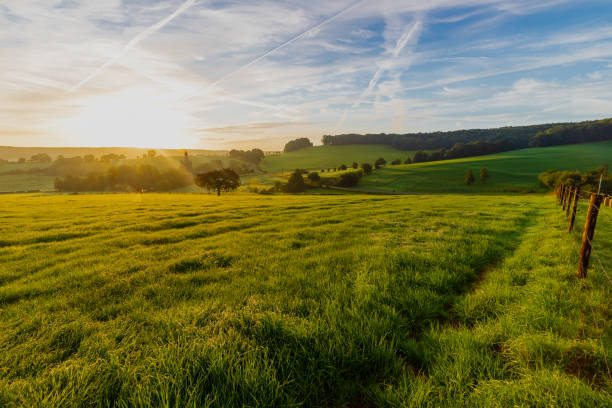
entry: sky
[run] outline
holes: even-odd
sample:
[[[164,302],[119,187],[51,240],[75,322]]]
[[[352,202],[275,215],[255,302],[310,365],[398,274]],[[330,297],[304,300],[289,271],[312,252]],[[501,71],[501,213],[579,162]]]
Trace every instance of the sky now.
[[[216,149],[243,148],[281,149],[288,140],[306,136],[318,145],[322,135],[345,133],[400,133],[494,127],[596,119],[612,116],[612,1],[546,0],[313,0],[306,1],[230,0],[0,0],[0,145],[27,146],[119,146]]]

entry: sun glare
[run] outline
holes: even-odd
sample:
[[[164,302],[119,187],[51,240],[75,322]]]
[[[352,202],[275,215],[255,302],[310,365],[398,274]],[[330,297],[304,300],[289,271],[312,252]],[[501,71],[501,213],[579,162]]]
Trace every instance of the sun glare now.
[[[189,132],[191,121],[190,116],[175,107],[169,102],[147,92],[133,90],[116,94],[91,97],[83,100],[75,110],[75,115],[59,121],[59,127],[82,146],[117,147],[130,147],[179,148],[194,147],[197,141]]]

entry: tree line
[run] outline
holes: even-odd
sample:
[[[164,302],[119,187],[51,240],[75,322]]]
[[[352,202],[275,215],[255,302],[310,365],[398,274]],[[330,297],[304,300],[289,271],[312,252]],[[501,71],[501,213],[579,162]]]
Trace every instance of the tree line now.
[[[492,149],[493,153],[530,147],[590,142],[604,140],[612,140],[612,118],[596,121],[588,121],[576,123],[558,123],[486,129],[474,129],[440,132],[411,133],[403,134],[354,134],[324,135],[321,142],[325,145],[378,144],[391,146],[401,150],[430,150],[447,149],[452,150],[458,144],[468,145],[479,154],[488,149]],[[488,144],[479,144],[475,142],[488,142]]]
[[[62,178],[58,177],[55,181],[55,187],[58,191],[67,192],[92,191],[168,191],[187,186],[193,183],[193,175],[181,168],[173,168],[165,170],[161,170],[150,164],[143,164],[136,166],[123,164],[119,166],[113,166],[106,171],[92,172],[85,176],[77,176],[69,174]]]
[[[612,175],[610,172],[609,165],[606,164],[595,169],[589,170],[585,172],[581,172],[577,170],[560,171],[555,169],[550,169],[540,174],[538,178],[542,186],[546,187],[552,190],[561,185],[567,185],[584,188],[590,191],[598,191],[601,178],[601,190],[605,192],[612,192]]]

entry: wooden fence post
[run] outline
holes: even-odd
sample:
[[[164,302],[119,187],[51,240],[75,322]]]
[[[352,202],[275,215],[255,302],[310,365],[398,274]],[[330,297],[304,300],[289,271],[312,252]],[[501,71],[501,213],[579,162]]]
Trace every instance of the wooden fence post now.
[[[573,194],[575,190],[575,188],[574,187],[570,187],[569,190],[568,198],[566,208],[566,217],[569,217]]]
[[[598,214],[598,210],[602,200],[602,196],[598,194],[591,194],[590,202],[586,218],[585,226],[582,239],[578,269],[578,278],[586,278],[590,255],[592,250],[592,244]]]
[[[568,228],[568,232],[571,233],[573,229],[574,224],[577,211],[578,202],[580,198],[580,188],[581,187],[577,186],[574,191],[574,199],[572,209],[570,214],[570,218]]]
[[[566,187],[566,188],[562,205],[563,210],[565,211],[566,209],[568,197],[570,196],[571,192],[571,187],[567,186]]]
[[[561,188],[561,192],[559,198],[559,205],[562,205],[564,199],[565,193],[565,189],[566,189],[565,185],[562,185]]]

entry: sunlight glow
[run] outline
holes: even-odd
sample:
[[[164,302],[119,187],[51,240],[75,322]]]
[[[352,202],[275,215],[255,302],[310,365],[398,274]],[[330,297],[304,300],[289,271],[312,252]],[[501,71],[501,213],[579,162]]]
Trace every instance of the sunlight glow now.
[[[191,119],[188,114],[173,106],[171,102],[149,92],[136,88],[113,94],[90,97],[84,100],[75,109],[75,115],[57,121],[57,127],[81,146],[113,147],[184,148],[198,146],[198,141],[189,133]]]

